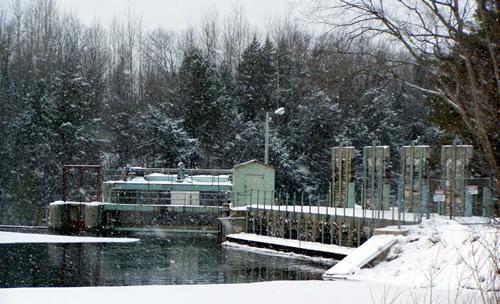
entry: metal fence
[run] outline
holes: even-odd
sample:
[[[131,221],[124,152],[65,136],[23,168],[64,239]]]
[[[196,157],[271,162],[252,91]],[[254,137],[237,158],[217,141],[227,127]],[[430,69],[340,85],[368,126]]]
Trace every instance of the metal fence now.
[[[124,190],[112,189],[109,193],[109,203],[126,204],[139,204],[162,205],[198,206],[222,206],[222,204],[227,203],[230,199],[229,194],[222,192],[205,192],[183,191],[160,191]]]
[[[424,179],[421,184],[416,184],[411,188],[418,188],[418,191],[409,191],[401,186],[396,179],[390,181],[390,185],[397,185],[389,188],[385,197],[381,195],[380,200],[387,200],[387,204],[375,202],[371,204],[366,203],[368,199],[363,195],[364,190],[362,183],[357,184],[355,195],[355,206],[344,206],[333,197],[331,192],[323,194],[308,193],[304,192],[291,194],[277,191],[267,191],[251,190],[241,193],[241,197],[246,197],[248,201],[238,203],[249,206],[260,207],[272,205],[277,206],[299,206],[306,209],[312,206],[316,206],[350,210],[354,208],[377,213],[387,213],[394,214],[394,221],[398,217],[397,213],[401,213],[401,218],[406,217],[402,214],[414,214],[420,218],[433,214],[455,217],[467,217],[474,216],[495,217],[495,207],[496,200],[489,178],[468,178],[463,181],[463,186],[452,188],[448,191],[444,191],[444,182],[440,179]]]

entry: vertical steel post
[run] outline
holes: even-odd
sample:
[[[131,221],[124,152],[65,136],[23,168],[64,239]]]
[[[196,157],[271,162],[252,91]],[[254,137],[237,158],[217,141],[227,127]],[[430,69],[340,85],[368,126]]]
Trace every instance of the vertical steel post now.
[[[442,176],[439,183],[440,183],[440,189],[443,189],[445,194],[445,201],[441,203],[442,202],[438,202],[438,214],[443,215],[445,216],[447,207],[446,204],[446,198],[448,190],[446,186],[448,182],[447,179],[448,174],[447,173],[448,168],[446,164],[447,152],[442,146],[441,151],[441,168]],[[450,200],[451,198],[451,193],[450,195]]]
[[[339,149],[339,170],[338,175],[339,173],[338,186],[338,197],[339,205],[342,204],[342,207],[346,208],[345,207],[345,203],[342,201],[346,201],[343,198],[342,187],[343,177],[342,179],[343,167],[343,146],[344,145],[340,144]]]
[[[67,167],[65,166],[63,166],[63,201],[67,201]]]
[[[366,210],[367,206],[366,202],[367,196],[366,197],[367,177],[367,171],[366,173],[367,167],[367,159],[365,154],[363,150],[363,158],[362,162],[363,170],[361,195],[362,213],[363,220],[366,216]]]
[[[280,206],[281,208],[280,202],[278,199],[278,212],[279,214],[281,210]],[[271,205],[271,209],[274,209],[273,206],[275,204]]]
[[[80,180],[79,181],[79,187],[78,191],[79,195],[79,201],[82,202],[82,198],[83,184],[83,169],[81,166],[79,169]]]
[[[329,218],[330,226],[329,224],[330,228],[330,244],[333,244],[334,238],[334,231],[333,222],[333,218],[331,215]]]
[[[332,148],[332,181],[331,186],[332,200],[332,204],[335,204],[336,193],[335,189],[336,175],[336,152],[335,148]]]
[[[260,213],[259,206],[258,208],[260,194],[260,190],[257,190],[257,215],[259,230],[259,235],[262,235],[262,217]]]
[[[301,234],[300,223],[303,218],[303,213],[301,212],[300,211],[299,216],[297,219],[297,240],[300,240],[301,238]]]
[[[379,191],[378,198],[379,206],[378,215],[378,219],[382,221],[382,224],[378,224],[383,227],[383,223],[385,214],[385,210],[384,199],[385,199],[384,192],[384,188],[385,166],[385,151],[383,147],[380,147],[380,163],[378,179],[378,193]],[[382,212],[382,218],[380,215]]]
[[[402,206],[403,197],[402,193],[404,193],[404,184],[403,179],[404,181],[403,174],[399,177],[398,197],[398,204],[399,202],[398,211],[398,229],[402,228],[401,227],[401,211],[402,213],[403,211],[403,219],[404,217],[404,207],[402,212]]]
[[[254,190],[250,189],[250,202],[249,215],[251,216],[252,222],[252,233],[255,234],[255,217],[252,213],[252,207],[253,195],[253,191]]]
[[[491,217],[494,213],[494,211],[492,209],[493,207],[491,203],[491,191],[489,187],[487,186],[483,186],[482,193],[483,197],[482,198],[482,203],[483,207],[482,214],[484,217]]]
[[[305,193],[301,192],[301,208],[300,212],[303,213],[304,199],[304,194]]]
[[[304,219],[305,226],[304,231],[304,241],[307,241],[308,237],[307,239],[308,231],[308,220],[306,220]]]
[[[409,193],[410,205],[410,209],[415,215],[414,200],[414,167],[415,149],[415,145],[414,141],[411,142],[410,155],[410,173],[409,177],[410,189]]]
[[[259,202],[260,190],[255,190],[257,191],[256,202],[256,206],[258,212],[259,206]]]
[[[455,201],[456,181],[456,144],[457,144],[456,140],[453,140],[452,145],[452,180],[450,189],[451,197],[451,201],[449,210],[450,214],[450,219],[453,219],[453,214],[455,207]]]
[[[286,198],[287,206],[287,216],[289,232],[289,239],[292,239],[292,224],[293,220],[291,218],[291,214],[289,210],[288,201],[288,193]]]
[[[308,203],[309,207],[309,214],[311,214],[311,204],[312,206],[311,198],[311,194],[309,194],[308,197],[309,201],[309,205]]]
[[[102,201],[101,194],[101,167],[99,166],[100,167],[96,167],[96,201]]]
[[[320,198],[320,194],[318,194],[317,199],[317,213],[318,215],[322,214],[320,212],[320,204],[321,206]]]
[[[401,173],[398,184],[398,198],[399,202],[398,215],[398,228],[400,225],[401,218],[401,214],[402,212],[403,223],[405,218],[406,203],[404,191],[405,187],[406,165],[406,160],[405,162],[406,154],[406,150],[402,149],[401,152],[400,164],[401,168]]]
[[[247,208],[247,212],[245,214],[245,232],[248,233],[249,233],[249,213],[251,212],[251,208]]]
[[[329,213],[330,203],[330,198],[331,192],[329,191],[327,198],[326,214],[328,217]]]
[[[325,221],[324,214],[322,213],[320,213],[320,218],[322,233],[322,243],[324,243],[325,235],[324,237],[325,231]]]
[[[423,201],[425,196],[423,182],[424,159],[424,150],[422,146],[420,146],[419,149],[419,176],[418,174],[419,191],[420,195],[419,200],[419,222],[421,222],[423,214]]]
[[[461,200],[460,198],[460,200],[462,204],[462,216],[467,216],[466,213],[466,207],[467,203],[472,204],[472,197],[469,197],[470,201],[467,201],[467,197],[468,193],[466,192],[465,181],[465,174],[466,154],[468,153],[468,149],[464,148],[462,151],[461,155],[462,157],[460,171],[461,169],[460,176]],[[472,216],[472,209],[471,212],[470,216]]]
[[[371,178],[370,182],[371,186],[370,192],[370,206],[372,210],[373,210],[375,194],[375,178],[376,158],[376,143],[374,140],[372,143],[372,162],[370,178]],[[372,218],[373,216],[373,211],[372,212]]]

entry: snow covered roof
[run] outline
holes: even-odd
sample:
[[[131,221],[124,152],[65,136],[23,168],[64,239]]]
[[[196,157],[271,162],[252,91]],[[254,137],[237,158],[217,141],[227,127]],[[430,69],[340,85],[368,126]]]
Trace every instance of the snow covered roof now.
[[[275,169],[275,167],[271,165],[267,164],[264,163],[258,160],[254,159],[235,165],[234,168],[237,168],[245,166],[252,164],[258,164],[269,167],[270,168]]]
[[[203,176],[200,179],[200,176],[195,176],[187,177],[182,180],[177,180],[177,178],[171,178],[167,176],[163,179],[155,179],[153,180],[146,177],[134,177],[129,180],[125,181],[120,180],[116,181],[109,181],[104,184],[141,184],[176,185],[184,184],[195,185],[208,185],[231,186],[232,182],[228,180],[228,176],[226,175],[224,176],[219,176],[219,178],[215,177],[211,179],[209,179]]]

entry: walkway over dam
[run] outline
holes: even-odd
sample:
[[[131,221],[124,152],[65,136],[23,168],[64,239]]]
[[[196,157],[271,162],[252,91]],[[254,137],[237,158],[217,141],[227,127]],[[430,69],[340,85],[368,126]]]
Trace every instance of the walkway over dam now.
[[[246,224],[246,232],[262,235],[291,239],[352,247],[357,247],[373,235],[374,229],[394,225],[405,225],[418,223],[421,219],[421,214],[405,213],[404,220],[400,217],[401,215],[396,208],[389,210],[369,210],[358,208],[348,208],[313,206],[249,206]]]

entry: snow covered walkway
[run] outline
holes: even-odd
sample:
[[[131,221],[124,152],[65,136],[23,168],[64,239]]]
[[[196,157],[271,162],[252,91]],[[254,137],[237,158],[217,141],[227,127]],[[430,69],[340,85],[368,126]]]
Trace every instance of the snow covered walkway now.
[[[0,231],[0,244],[23,243],[123,243],[138,242],[140,239],[132,238],[120,238],[98,237],[67,236],[63,235],[34,234],[30,233],[4,232]]]
[[[266,236],[247,233],[240,233],[238,234],[230,234],[226,236],[226,239],[231,242],[241,243],[262,247],[274,249],[284,249],[299,253],[319,254],[341,258],[347,256],[356,249],[352,248],[335,245],[324,244],[315,242],[310,242]]]
[[[378,220],[390,220],[397,221],[399,216],[401,221],[407,223],[417,223],[420,219],[420,215],[416,213],[405,212],[398,215],[398,208],[396,207],[389,210],[379,210],[363,209],[358,205],[354,208],[330,207],[319,206],[283,205],[275,205],[253,204],[244,208],[256,208],[260,210],[270,210],[284,212],[289,212],[307,214],[331,215]]]

